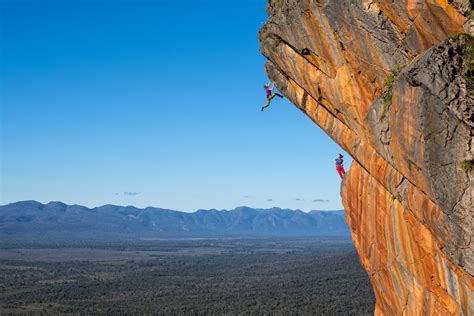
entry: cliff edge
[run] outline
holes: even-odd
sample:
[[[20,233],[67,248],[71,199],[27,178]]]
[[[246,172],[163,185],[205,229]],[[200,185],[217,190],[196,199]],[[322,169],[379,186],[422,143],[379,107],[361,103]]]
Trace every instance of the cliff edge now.
[[[261,52],[267,59],[265,66],[267,74],[281,92],[355,159],[340,189],[352,236],[363,265],[369,274],[376,298],[376,315],[408,315],[435,314],[474,315],[474,251],[472,194],[473,170],[472,131],[474,124],[473,95],[474,77],[474,45],[471,3],[467,0],[386,1],[382,0],[271,0],[267,6],[269,18],[260,31]]]

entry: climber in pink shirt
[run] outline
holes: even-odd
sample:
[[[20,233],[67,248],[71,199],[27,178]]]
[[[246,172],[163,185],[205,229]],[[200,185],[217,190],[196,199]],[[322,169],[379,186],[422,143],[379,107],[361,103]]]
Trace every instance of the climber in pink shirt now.
[[[274,88],[274,86],[273,85],[270,89],[270,83],[266,84],[264,86],[265,92],[266,90],[267,101],[266,105],[261,108],[261,112],[262,111],[269,106],[272,99],[276,96],[283,98],[283,95],[280,94],[275,92],[276,93],[272,93],[272,91]]]

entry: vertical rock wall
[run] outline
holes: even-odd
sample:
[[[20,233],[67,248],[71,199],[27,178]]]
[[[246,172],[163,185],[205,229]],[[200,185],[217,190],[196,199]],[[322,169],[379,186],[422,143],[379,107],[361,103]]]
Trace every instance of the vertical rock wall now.
[[[267,6],[269,19],[259,32],[261,51],[267,59],[265,67],[268,75],[279,90],[353,157],[354,162],[342,185],[342,197],[355,245],[372,282],[377,300],[376,313],[386,315],[453,314],[474,315],[474,250],[472,192],[472,129],[474,125],[473,104],[473,38],[466,33],[472,33],[471,4],[466,0],[410,0],[398,1],[376,0],[271,0]]]

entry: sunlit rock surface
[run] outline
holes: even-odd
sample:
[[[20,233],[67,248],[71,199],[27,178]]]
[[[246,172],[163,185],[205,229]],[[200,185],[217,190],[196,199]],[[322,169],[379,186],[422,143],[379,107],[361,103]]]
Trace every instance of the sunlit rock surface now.
[[[472,190],[473,173],[468,166],[472,165],[473,91],[473,50],[471,4],[466,0],[387,1],[377,0],[271,0],[267,6],[269,18],[259,33],[261,52],[268,58],[265,67],[269,77],[286,97],[306,114],[353,157],[354,161],[343,183],[341,193],[353,239],[363,264],[371,279],[377,300],[375,314],[392,315],[438,315],[453,314],[474,315],[474,256]]]

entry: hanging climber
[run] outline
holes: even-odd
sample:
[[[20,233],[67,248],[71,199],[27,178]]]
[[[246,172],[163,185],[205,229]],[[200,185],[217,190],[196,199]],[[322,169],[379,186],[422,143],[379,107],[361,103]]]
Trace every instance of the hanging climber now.
[[[262,111],[269,106],[272,99],[276,96],[283,98],[283,95],[280,94],[275,92],[276,93],[272,93],[273,88],[274,90],[274,84],[270,89],[270,83],[264,85],[264,89],[266,90],[267,101],[266,105],[261,108],[261,112]]]
[[[344,178],[345,172],[343,165],[343,155],[339,153],[338,156],[339,157],[335,160],[336,164],[336,169],[338,173],[342,180]]]

